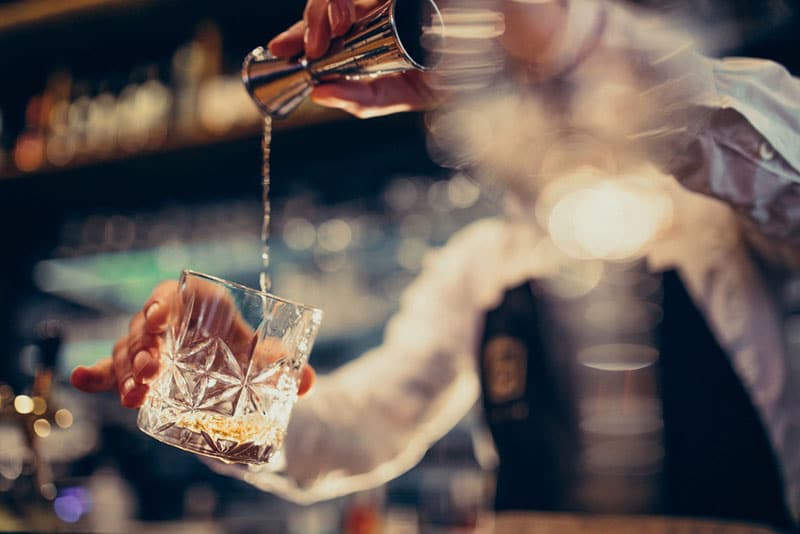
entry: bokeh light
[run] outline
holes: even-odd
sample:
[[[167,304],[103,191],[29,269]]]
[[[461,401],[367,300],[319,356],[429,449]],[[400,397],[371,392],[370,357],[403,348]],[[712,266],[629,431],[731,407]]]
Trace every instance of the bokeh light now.
[[[14,401],[14,406],[16,411],[20,414],[28,414],[32,412],[34,408],[34,403],[32,398],[26,395],[18,395]]]
[[[74,421],[72,413],[67,409],[62,409],[56,410],[55,417],[55,422],[60,428],[65,429],[71,427]]]
[[[41,438],[47,438],[51,433],[51,425],[46,419],[40,418],[34,422],[33,427],[35,434]]]

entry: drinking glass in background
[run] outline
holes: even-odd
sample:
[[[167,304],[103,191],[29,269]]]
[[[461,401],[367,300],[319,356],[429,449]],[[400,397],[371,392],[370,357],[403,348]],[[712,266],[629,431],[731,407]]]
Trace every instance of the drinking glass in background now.
[[[293,302],[206,274],[184,271],[180,279],[175,308],[171,312],[168,326],[159,344],[162,369],[139,412],[138,425],[141,430],[156,439],[179,448],[230,462],[264,464],[282,445],[304,366],[307,361],[322,318],[321,310]]]

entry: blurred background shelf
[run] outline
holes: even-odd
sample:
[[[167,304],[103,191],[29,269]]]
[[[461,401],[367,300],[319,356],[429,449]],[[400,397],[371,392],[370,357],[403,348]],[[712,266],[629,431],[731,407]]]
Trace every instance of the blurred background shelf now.
[[[59,0],[10,0],[0,5],[0,32],[7,31],[16,31],[43,23],[60,22],[71,17],[100,13],[104,11],[114,11],[131,9],[149,3],[155,3],[151,0],[71,0],[67,1]]]
[[[45,161],[41,167],[28,171],[12,168],[0,173],[0,180],[10,180],[23,178],[38,179],[44,176],[61,173],[73,173],[78,170],[95,168],[105,165],[122,164],[127,161],[151,157],[167,157],[171,154],[177,154],[195,149],[214,149],[235,143],[243,143],[252,144],[252,140],[261,137],[263,130],[260,118],[254,114],[250,124],[234,127],[222,133],[199,132],[165,136],[163,141],[133,150],[125,150],[118,147],[93,154],[77,154],[67,163],[56,165]],[[295,114],[283,121],[276,121],[272,127],[274,132],[281,132],[318,125],[334,121],[352,120],[345,113],[310,105],[299,108]]]

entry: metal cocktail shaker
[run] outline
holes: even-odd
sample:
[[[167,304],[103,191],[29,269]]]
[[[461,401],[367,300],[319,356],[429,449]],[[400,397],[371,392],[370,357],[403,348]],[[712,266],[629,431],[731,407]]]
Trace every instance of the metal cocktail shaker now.
[[[345,79],[351,80],[416,69],[427,70],[436,64],[436,54],[440,47],[436,41],[442,38],[442,18],[434,0],[389,0],[355,23],[346,35],[333,40],[327,53],[319,59],[309,60],[304,57],[289,60],[275,58],[263,47],[256,48],[245,58],[242,69],[242,80],[249,93],[263,113],[276,118],[284,118],[300,105],[316,84]]]

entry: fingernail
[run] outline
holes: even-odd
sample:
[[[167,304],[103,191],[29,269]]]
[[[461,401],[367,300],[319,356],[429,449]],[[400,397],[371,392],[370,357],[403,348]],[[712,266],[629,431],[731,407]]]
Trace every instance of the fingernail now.
[[[273,45],[274,43],[279,42],[285,39],[286,35],[289,32],[282,32],[276,36],[268,43],[268,47]]]
[[[332,2],[328,6],[328,15],[331,28],[332,32],[336,32],[344,20],[344,15],[341,10],[341,9],[337,4]]]
[[[321,49],[321,36],[320,32],[315,32],[312,34],[308,28],[305,35],[305,41],[306,53],[309,58],[314,59],[321,55],[323,51]]]
[[[120,393],[123,398],[136,386],[135,380],[131,377],[129,377],[123,382]]]
[[[133,366],[134,376],[139,377],[144,369],[149,363],[151,358],[149,352],[145,351],[141,351],[136,354],[133,362]]]
[[[146,309],[145,312],[145,318],[146,320],[150,320],[153,315],[159,310],[161,305],[158,301],[151,303]]]

